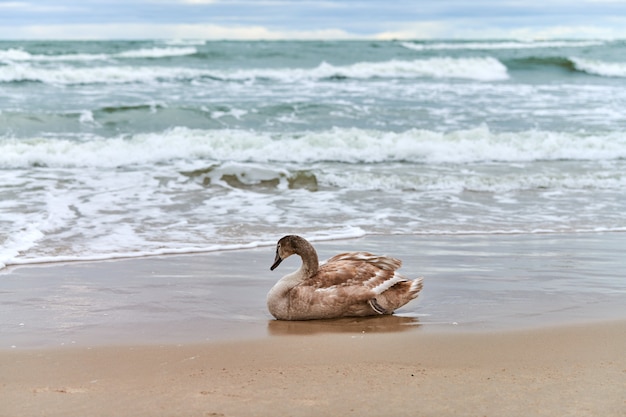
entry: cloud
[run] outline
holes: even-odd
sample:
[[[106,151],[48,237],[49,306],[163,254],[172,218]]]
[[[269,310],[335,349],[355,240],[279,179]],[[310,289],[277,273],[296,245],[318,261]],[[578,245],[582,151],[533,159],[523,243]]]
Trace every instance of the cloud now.
[[[396,25],[396,29],[389,31],[383,31],[374,35],[373,38],[381,40],[406,39],[427,39],[444,38],[449,37],[449,26],[446,22],[438,21],[424,21],[426,22],[404,23],[406,24]]]
[[[271,30],[262,26],[224,26],[209,24],[77,24],[73,25],[50,25],[40,26],[36,25],[13,28],[0,27],[0,38],[9,39],[42,39],[75,40],[124,39],[196,39],[219,40],[225,39],[240,40],[271,40],[292,39],[296,40],[315,39],[323,40],[338,39],[354,39],[359,37],[339,29],[324,29],[308,31],[287,30],[283,31]]]
[[[626,17],[616,17],[602,24],[570,24],[532,23],[527,20],[512,22],[508,20],[499,21],[495,19],[491,20],[469,19],[447,19],[427,21],[396,23],[393,30],[383,31],[373,34],[374,38],[382,40],[399,39],[621,39],[626,38]]]
[[[556,38],[626,38],[626,0],[583,0],[573,3],[562,0],[545,0],[540,4],[529,4],[515,0],[477,0],[471,3],[458,0],[425,0],[420,2],[364,0],[94,0],[71,1],[67,0],[0,1],[0,39],[150,39],[159,38],[228,39],[415,39]]]
[[[398,25],[397,30],[383,31],[364,35],[351,33],[341,29],[333,28],[314,30],[277,30],[258,25],[240,26],[232,26],[208,24],[137,24],[133,23],[121,24],[87,24],[10,27],[0,27],[0,39],[47,39],[70,40],[131,39],[196,39],[219,40],[227,39],[238,40],[280,40],[284,39],[299,40],[333,40],[366,39],[386,40],[401,39],[487,39],[491,38],[508,39],[613,39],[626,38],[626,18],[612,27],[588,26],[560,26],[504,28],[468,25],[461,26],[445,21],[420,22]]]
[[[30,7],[31,7],[29,3],[23,2],[4,2],[0,3],[0,9],[26,9]]]
[[[70,10],[70,8],[66,6],[60,5],[54,5],[50,6],[25,2],[15,1],[13,2],[0,2],[0,10],[5,12],[36,13],[61,12]]]

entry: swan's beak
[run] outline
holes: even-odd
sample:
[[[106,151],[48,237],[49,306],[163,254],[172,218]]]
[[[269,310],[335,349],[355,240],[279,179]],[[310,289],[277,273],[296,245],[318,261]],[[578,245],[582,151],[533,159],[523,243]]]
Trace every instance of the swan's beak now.
[[[279,266],[279,265],[282,261],[283,260],[278,253],[278,251],[277,251],[275,259],[273,264],[270,269],[271,270],[273,271],[275,268]]]

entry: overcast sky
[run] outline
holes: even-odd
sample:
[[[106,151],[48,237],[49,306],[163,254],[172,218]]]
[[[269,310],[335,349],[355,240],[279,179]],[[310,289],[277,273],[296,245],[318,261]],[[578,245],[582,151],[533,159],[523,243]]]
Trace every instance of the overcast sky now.
[[[357,38],[377,39],[506,38],[524,39],[569,38],[626,38],[626,0],[318,0],[38,0],[12,1],[0,0],[0,39],[137,39],[160,38],[225,39],[334,39]]]

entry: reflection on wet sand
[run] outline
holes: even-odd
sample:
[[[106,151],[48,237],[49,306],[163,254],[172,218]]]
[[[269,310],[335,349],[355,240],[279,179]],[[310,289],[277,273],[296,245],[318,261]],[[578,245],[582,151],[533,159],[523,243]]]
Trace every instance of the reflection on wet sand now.
[[[268,321],[268,333],[271,335],[302,335],[322,333],[382,333],[399,332],[414,329],[420,326],[418,318],[412,317],[406,317],[391,315],[384,316],[360,317],[323,320],[297,321],[292,321],[272,320]]]

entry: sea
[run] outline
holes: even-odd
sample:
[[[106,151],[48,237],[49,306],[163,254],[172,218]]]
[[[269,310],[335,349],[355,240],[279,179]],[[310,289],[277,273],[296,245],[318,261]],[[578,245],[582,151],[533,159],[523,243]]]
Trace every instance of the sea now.
[[[273,245],[283,234],[296,233],[317,241],[373,235],[473,235],[595,233],[626,232],[626,40],[349,41],[245,41],[151,40],[141,41],[0,41],[0,268],[16,265],[189,253]]]

